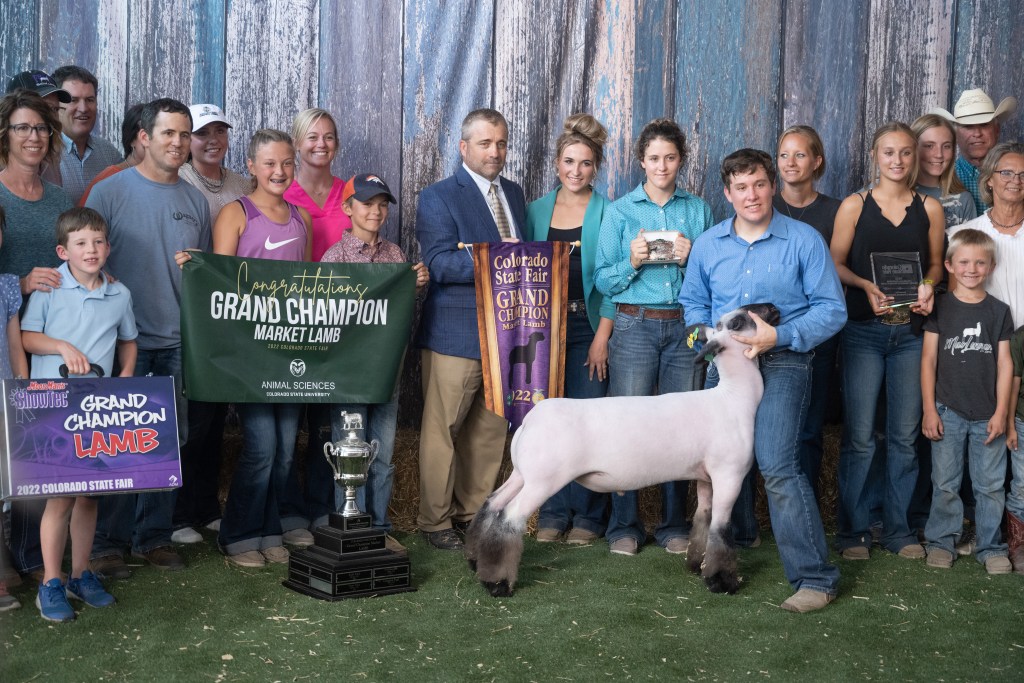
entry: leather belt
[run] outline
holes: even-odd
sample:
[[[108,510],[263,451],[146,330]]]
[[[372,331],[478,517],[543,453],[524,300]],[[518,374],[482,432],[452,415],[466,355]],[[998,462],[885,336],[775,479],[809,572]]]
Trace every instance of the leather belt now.
[[[567,303],[567,309],[569,313],[580,314],[586,313],[586,309],[585,300],[568,300]]]
[[[661,320],[673,320],[682,318],[682,311],[681,307],[664,309],[660,308],[653,308],[629,304],[617,304],[617,311],[630,316]]]

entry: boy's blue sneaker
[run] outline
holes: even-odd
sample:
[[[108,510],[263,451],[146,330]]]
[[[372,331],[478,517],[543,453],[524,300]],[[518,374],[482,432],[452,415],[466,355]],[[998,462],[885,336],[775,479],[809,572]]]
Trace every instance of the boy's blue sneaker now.
[[[65,587],[57,577],[48,582],[40,585],[36,599],[36,605],[39,609],[42,617],[47,620],[57,622],[64,622],[74,620],[76,615],[67,598]]]
[[[79,579],[69,578],[66,589],[67,597],[83,601],[91,607],[97,608],[109,606],[116,602],[115,598],[105,590],[98,578],[90,570],[85,570]]]

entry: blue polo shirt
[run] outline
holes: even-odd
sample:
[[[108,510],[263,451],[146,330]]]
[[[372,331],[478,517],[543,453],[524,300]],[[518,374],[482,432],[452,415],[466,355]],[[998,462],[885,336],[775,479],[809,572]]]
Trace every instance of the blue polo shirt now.
[[[693,241],[712,225],[712,214],[709,206],[701,199],[677,187],[673,195],[663,207],[650,200],[642,184],[631,192],[615,201],[605,210],[600,229],[594,279],[596,288],[614,303],[641,305],[653,308],[672,308],[678,305],[677,301],[685,270],[674,263],[646,265],[634,270],[630,262],[630,243],[642,229],[649,231],[676,230]]]
[[[733,217],[717,224],[695,241],[690,254],[685,280],[679,299],[684,308],[687,325],[715,323],[726,313],[748,304],[772,303],[780,310],[781,321],[777,327],[777,348],[806,352],[836,334],[847,321],[845,301],[838,276],[824,238],[812,227],[775,211],[766,232],[751,243],[736,235]]]
[[[71,273],[65,261],[58,269],[62,279],[60,287],[50,292],[35,291],[31,295],[21,325],[22,331],[41,332],[52,338],[69,342],[85,355],[89,361],[102,367],[106,377],[111,375],[117,340],[134,340],[138,335],[129,291],[122,283],[110,283],[105,277],[101,286],[91,291],[82,286]],[[32,355],[31,378],[57,378],[63,360],[60,355]]]

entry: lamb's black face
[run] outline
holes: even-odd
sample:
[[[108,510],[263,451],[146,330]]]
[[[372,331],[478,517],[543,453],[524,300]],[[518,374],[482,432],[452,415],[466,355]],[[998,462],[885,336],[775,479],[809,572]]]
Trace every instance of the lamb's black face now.
[[[780,318],[780,313],[774,305],[768,304],[755,304],[744,306],[724,315],[715,326],[716,333],[726,332],[730,335],[735,334],[746,336],[753,334],[756,329],[756,323],[749,313],[753,312],[763,319],[769,325],[778,325]],[[705,346],[705,352],[712,355],[718,353],[721,349],[721,341],[712,338]]]

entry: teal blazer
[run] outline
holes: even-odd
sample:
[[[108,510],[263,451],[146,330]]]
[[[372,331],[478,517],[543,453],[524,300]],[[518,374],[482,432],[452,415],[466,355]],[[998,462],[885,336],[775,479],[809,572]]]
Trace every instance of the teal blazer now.
[[[594,285],[594,274],[599,233],[604,211],[611,203],[607,198],[595,190],[593,191],[584,216],[581,240],[581,253],[583,280],[587,314],[593,330],[596,332],[601,318],[614,319],[615,312],[614,305],[611,301],[604,298]],[[557,193],[560,186],[550,193],[528,205],[525,238],[530,241],[547,241]]]

